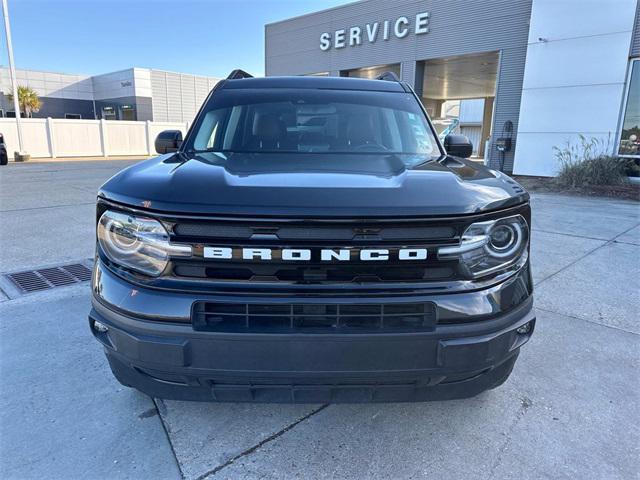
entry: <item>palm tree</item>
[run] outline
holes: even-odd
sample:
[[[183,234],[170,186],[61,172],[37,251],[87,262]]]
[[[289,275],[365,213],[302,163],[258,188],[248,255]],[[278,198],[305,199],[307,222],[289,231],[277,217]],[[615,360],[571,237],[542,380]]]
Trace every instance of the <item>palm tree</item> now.
[[[27,86],[18,86],[18,101],[20,109],[24,113],[26,117],[31,117],[33,112],[38,112],[40,108],[42,103],[37,93],[31,88]],[[13,94],[9,94],[8,97],[9,101],[13,101]]]

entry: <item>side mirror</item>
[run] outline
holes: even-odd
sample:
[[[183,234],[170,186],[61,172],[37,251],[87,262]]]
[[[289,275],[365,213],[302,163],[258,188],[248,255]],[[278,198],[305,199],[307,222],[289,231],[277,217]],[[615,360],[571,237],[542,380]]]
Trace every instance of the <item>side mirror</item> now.
[[[471,156],[473,152],[473,145],[467,137],[463,135],[450,134],[445,137],[444,142],[444,146],[446,150],[449,155],[455,156],[463,158],[467,158]]]
[[[177,151],[181,145],[183,140],[182,136],[182,132],[178,130],[165,130],[158,134],[155,141],[155,148],[156,152],[160,154],[171,153]]]

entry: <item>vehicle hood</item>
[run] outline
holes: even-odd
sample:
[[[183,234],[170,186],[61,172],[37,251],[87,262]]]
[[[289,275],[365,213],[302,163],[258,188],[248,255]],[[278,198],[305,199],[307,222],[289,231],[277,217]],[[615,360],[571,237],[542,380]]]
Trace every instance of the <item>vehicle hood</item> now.
[[[182,152],[160,156],[136,164],[118,173],[102,186],[99,195],[104,198],[130,206],[169,213],[266,216],[331,217],[438,216],[470,214],[510,207],[527,201],[529,197],[521,186],[504,174],[486,168],[477,162],[445,156],[438,159],[417,155],[346,154],[308,153],[295,154],[263,153],[201,153],[188,156]]]

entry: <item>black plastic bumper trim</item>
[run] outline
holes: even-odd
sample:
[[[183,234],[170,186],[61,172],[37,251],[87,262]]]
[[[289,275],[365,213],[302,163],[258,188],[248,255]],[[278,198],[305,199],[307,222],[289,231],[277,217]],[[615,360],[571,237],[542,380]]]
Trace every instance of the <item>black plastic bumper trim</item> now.
[[[531,337],[536,320],[531,301],[527,300],[519,308],[492,320],[467,324],[438,326],[433,332],[390,334],[335,335],[285,334],[233,334],[194,331],[191,326],[137,320],[108,309],[94,300],[89,323],[97,321],[109,327],[106,333],[93,332],[104,346],[114,374],[121,382],[154,396],[192,400],[227,401],[325,401],[391,401],[405,401],[452,398],[474,395],[496,383],[503,382],[513,366],[498,368],[515,360],[520,347]],[[529,321],[533,327],[525,334],[516,333],[516,329]],[[424,389],[436,388],[438,394]]]

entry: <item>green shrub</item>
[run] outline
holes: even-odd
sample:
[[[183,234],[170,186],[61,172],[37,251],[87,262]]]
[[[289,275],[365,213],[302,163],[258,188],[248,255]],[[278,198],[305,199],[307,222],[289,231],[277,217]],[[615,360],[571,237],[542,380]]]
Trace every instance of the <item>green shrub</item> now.
[[[563,186],[573,188],[595,185],[620,185],[628,181],[625,171],[625,162],[621,159],[611,155],[610,139],[604,140],[593,138],[589,139],[580,134],[580,141],[576,144],[567,141],[563,148],[554,147],[555,156],[561,166],[556,181]]]

